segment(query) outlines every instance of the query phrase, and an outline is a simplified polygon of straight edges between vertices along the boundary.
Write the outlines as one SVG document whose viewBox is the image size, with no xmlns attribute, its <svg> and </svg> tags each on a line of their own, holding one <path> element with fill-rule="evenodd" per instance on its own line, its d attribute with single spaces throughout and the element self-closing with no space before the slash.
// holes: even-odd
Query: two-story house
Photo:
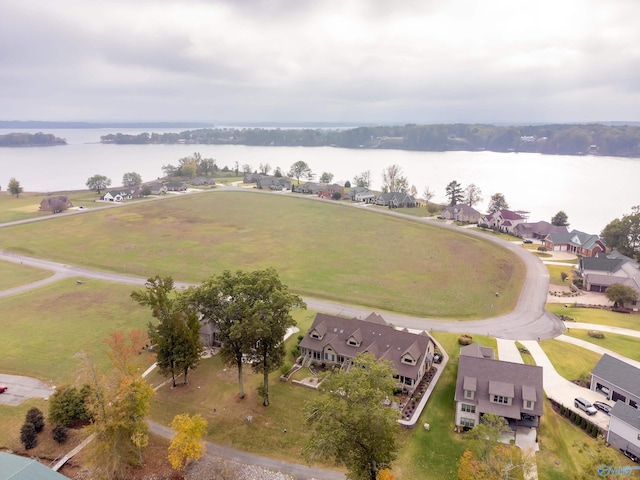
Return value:
<svg viewBox="0 0 640 480">
<path fill-rule="evenodd" d="M 396 379 L 399 387 L 410 393 L 414 391 L 427 370 L 431 367 L 435 350 L 435 344 L 431 337 L 424 332 L 420 334 L 411 333 L 405 330 L 398 330 L 388 324 L 380 315 L 373 313 L 363 320 L 355 318 L 346 318 L 318 313 L 308 332 L 299 344 L 304 366 L 313 363 L 335 366 L 348 369 L 357 354 L 367 352 L 382 360 L 390 361 L 397 371 Z"/>
<path fill-rule="evenodd" d="M 478 424 L 483 414 L 496 414 L 508 420 L 511 428 L 518 426 L 537 427 L 539 423 L 539 418 L 543 413 L 543 380 L 542 367 L 495 360 L 493 350 L 475 343 L 461 348 L 459 361 L 455 395 L 456 407 L 455 424 L 460 427 L 471 428 Z"/>
</svg>

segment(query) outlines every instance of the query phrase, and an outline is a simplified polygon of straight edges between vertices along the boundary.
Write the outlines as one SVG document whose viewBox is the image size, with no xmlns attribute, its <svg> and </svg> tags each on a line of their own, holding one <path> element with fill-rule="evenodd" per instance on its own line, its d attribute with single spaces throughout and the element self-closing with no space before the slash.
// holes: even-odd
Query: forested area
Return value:
<svg viewBox="0 0 640 480">
<path fill-rule="evenodd" d="M 212 128 L 189 130 L 178 133 L 142 133 L 137 135 L 109 134 L 101 137 L 102 143 L 128 144 L 167 144 L 176 143 L 199 144 L 222 144 L 264 146 L 330 146 L 344 148 L 370 148 L 427 151 L 466 151 L 531 152 L 549 154 L 582 155 L 586 154 L 635 157 L 640 156 L 640 127 L 627 125 L 583 124 L 568 124 L 513 126 L 501 126 L 478 124 L 457 124 L 423 125 L 409 124 L 402 126 L 370 126 L 347 129 Z"/>
<path fill-rule="evenodd" d="M 39 132 L 34 134 L 21 132 L 17 133 L 13 132 L 8 134 L 0 135 L 0 146 L 6 146 L 10 147 L 21 146 L 43 146 L 66 145 L 66 141 L 51 134 L 46 134 Z"/>
</svg>

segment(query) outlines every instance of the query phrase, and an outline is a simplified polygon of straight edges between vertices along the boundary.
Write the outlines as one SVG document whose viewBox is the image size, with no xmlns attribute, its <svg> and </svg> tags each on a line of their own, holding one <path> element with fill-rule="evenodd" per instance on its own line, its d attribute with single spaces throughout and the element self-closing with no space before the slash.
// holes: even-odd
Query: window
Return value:
<svg viewBox="0 0 640 480">
<path fill-rule="evenodd" d="M 493 397 L 493 401 L 494 403 L 509 404 L 509 397 L 500 396 L 498 395 L 494 395 Z"/>
<path fill-rule="evenodd" d="M 353 339 L 349 339 L 347 343 L 352 346 L 357 346 L 357 342 L 354 340 Z"/>
<path fill-rule="evenodd" d="M 525 408 L 528 409 L 533 409 L 533 402 L 529 400 L 526 400 L 525 403 Z"/>
<path fill-rule="evenodd" d="M 413 359 L 409 356 L 405 356 L 407 357 L 403 357 L 402 362 L 403 360 L 403 363 L 411 364 L 415 364 L 414 363 Z"/>
<path fill-rule="evenodd" d="M 311 337 L 315 339 L 319 339 L 320 337 L 318 333 L 314 331 L 315 332 L 311 333 Z"/>
<path fill-rule="evenodd" d="M 476 409 L 475 405 L 471 405 L 462 403 L 461 406 L 461 411 L 469 413 L 475 413 Z"/>
<path fill-rule="evenodd" d="M 465 398 L 473 399 L 472 398 L 474 397 L 474 392 L 470 390 L 465 390 Z"/>
<path fill-rule="evenodd" d="M 462 417 L 461 416 L 460 421 L 461 426 L 466 427 L 474 427 L 475 423 L 475 420 Z"/>
<path fill-rule="evenodd" d="M 408 377 L 405 377 L 404 380 L 404 384 L 409 386 L 413 385 L 413 379 Z"/>
</svg>

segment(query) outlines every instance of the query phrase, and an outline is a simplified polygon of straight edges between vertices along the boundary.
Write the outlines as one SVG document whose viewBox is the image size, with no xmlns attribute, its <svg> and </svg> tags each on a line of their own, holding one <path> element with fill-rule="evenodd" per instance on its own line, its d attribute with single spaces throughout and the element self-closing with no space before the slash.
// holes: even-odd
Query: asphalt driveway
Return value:
<svg viewBox="0 0 640 480">
<path fill-rule="evenodd" d="M 30 398 L 43 398 L 47 399 L 55 392 L 55 387 L 51 387 L 40 381 L 29 377 L 0 374 L 0 384 L 8 386 L 8 390 L 4 393 L 0 394 L 0 404 L 17 405 Z"/>
</svg>

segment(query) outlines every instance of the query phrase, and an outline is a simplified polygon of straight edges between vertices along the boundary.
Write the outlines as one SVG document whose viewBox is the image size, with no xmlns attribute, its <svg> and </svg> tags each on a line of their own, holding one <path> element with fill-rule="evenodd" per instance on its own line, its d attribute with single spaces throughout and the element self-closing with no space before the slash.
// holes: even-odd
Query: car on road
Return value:
<svg viewBox="0 0 640 480">
<path fill-rule="evenodd" d="M 599 410 L 607 414 L 607 415 L 611 415 L 610 414 L 612 407 L 612 406 L 603 402 L 597 401 L 596 400 L 593 404 L 594 407 Z"/>
<path fill-rule="evenodd" d="M 0 385 L 0 394 L 6 392 L 8 388 L 6 385 Z"/>
</svg>

